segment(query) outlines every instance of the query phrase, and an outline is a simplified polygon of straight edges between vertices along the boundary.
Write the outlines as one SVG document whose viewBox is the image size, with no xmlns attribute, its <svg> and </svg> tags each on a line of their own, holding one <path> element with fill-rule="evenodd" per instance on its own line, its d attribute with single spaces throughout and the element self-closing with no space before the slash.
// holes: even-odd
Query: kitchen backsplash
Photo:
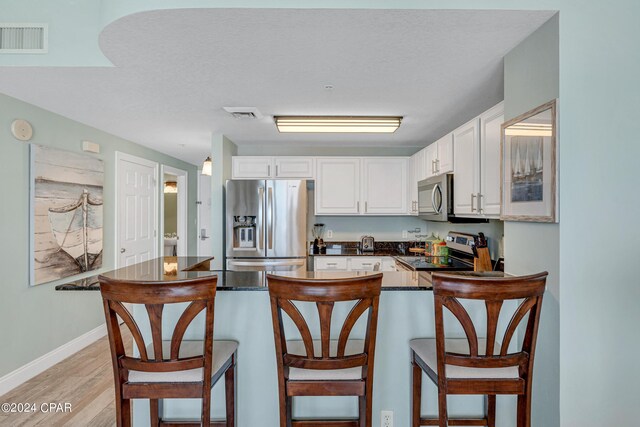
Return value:
<svg viewBox="0 0 640 427">
<path fill-rule="evenodd" d="M 416 233 L 410 234 L 406 238 L 402 238 L 402 231 L 420 228 L 420 235 L 435 233 L 442 238 L 450 231 L 456 231 L 476 234 L 482 231 L 489 240 L 489 247 L 492 258 L 497 259 L 499 252 L 499 242 L 504 233 L 504 226 L 502 221 L 492 220 L 488 223 L 460 224 L 433 222 L 424 221 L 415 217 L 405 216 L 392 217 L 388 216 L 383 217 L 363 216 L 314 216 L 313 189 L 310 187 L 308 195 L 309 200 L 308 219 L 308 240 L 314 240 L 311 231 L 314 223 L 325 223 L 325 241 L 359 241 L 363 235 L 372 235 L 376 241 L 414 241 Z M 327 230 L 332 230 L 334 236 L 328 237 Z"/>
</svg>

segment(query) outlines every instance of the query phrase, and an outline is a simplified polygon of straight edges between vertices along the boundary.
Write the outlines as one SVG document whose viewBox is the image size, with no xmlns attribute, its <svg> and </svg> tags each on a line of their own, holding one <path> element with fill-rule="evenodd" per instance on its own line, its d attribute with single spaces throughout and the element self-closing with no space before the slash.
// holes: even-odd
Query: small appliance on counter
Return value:
<svg viewBox="0 0 640 427">
<path fill-rule="evenodd" d="M 375 242 L 374 238 L 371 236 L 363 236 L 361 239 L 361 246 L 360 248 L 362 252 L 374 252 Z"/>
</svg>

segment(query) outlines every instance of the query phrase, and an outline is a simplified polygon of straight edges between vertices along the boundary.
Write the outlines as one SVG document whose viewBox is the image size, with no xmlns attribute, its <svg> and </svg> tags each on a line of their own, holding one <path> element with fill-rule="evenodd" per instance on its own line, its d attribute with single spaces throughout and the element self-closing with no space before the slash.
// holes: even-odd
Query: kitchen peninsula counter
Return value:
<svg viewBox="0 0 640 427">
<path fill-rule="evenodd" d="M 107 272 L 101 275 L 112 279 L 133 281 L 143 283 L 148 282 L 168 282 L 200 277 L 217 276 L 217 291 L 267 291 L 266 272 L 250 271 L 209 270 L 209 262 L 212 258 L 200 257 L 161 257 L 152 260 Z M 382 291 L 401 290 L 405 291 L 414 290 L 431 290 L 431 274 L 424 272 L 398 271 L 396 272 L 383 272 Z M 315 272 L 311 271 L 303 273 L 273 272 L 279 275 L 324 279 L 334 279 L 364 275 L 377 274 L 373 272 Z M 100 291 L 97 276 L 87 278 L 61 285 L 56 286 L 56 290 L 66 291 L 75 290 L 91 290 Z"/>
<path fill-rule="evenodd" d="M 218 276 L 214 326 L 216 339 L 239 342 L 237 366 L 237 427 L 274 426 L 279 424 L 277 376 L 271 307 L 264 272 L 209 271 L 209 258 L 185 257 L 164 257 L 105 273 L 107 277 L 137 281 L 143 286 L 152 281 L 170 281 L 200 277 Z M 410 359 L 409 343 L 411 339 L 435 337 L 434 303 L 429 272 L 397 272 L 383 272 L 383 285 L 379 305 L 373 399 L 374 425 L 380 425 L 379 416 L 382 409 L 393 409 L 396 426 L 409 425 Z M 356 416 L 359 410 L 354 399 L 334 397 L 324 398 L 309 397 L 295 400 L 296 417 L 317 417 L 330 413 L 337 417 L 346 418 Z M 199 401 L 183 400 L 166 400 L 164 407 L 164 417 L 197 419 L 200 408 Z M 452 415 L 482 413 L 485 404 L 482 397 L 469 397 L 452 407 Z M 133 400 L 133 423 L 135 427 L 149 425 L 149 403 L 143 400 Z M 142 335 L 147 343 L 152 339 L 148 321 L 148 312 L 144 306 L 134 304 L 131 309 L 133 317 L 139 322 Z M 213 387 L 212 406 L 212 418 L 222 418 L 225 412 L 224 383 Z M 163 324 L 175 325 L 185 308 L 185 304 L 171 304 L 163 310 Z M 486 309 L 483 303 L 462 302 L 477 325 L 486 322 Z M 201 340 L 205 324 L 205 316 L 197 316 L 185 334 L 185 340 Z M 373 272 L 304 272 L 305 277 L 334 278 L 357 275 L 378 274 Z M 334 325 L 341 325 L 353 305 L 347 303 L 337 303 L 333 311 Z M 319 318 L 315 306 L 301 302 L 299 309 L 302 315 L 313 323 Z M 363 339 L 365 335 L 364 321 L 357 321 L 351 333 L 351 339 Z M 498 424 L 509 425 L 509 411 L 498 411 Z M 423 415 L 435 415 L 436 407 L 423 400 Z M 286 332 L 295 336 L 298 332 L 294 324 L 287 319 L 284 324 Z M 462 328 L 451 324 L 446 330 L 454 336 L 463 336 Z M 435 387 L 426 380 L 424 386 L 428 395 L 436 395 Z M 102 310 L 99 292 L 89 292 L 95 295 L 96 310 Z M 171 327 L 163 328 L 163 339 L 170 339 Z M 86 290 L 99 290 L 99 285 L 92 285 Z M 506 328 L 506 318 L 501 317 L 501 327 Z M 506 402 L 507 407 L 515 408 L 513 402 Z"/>
</svg>

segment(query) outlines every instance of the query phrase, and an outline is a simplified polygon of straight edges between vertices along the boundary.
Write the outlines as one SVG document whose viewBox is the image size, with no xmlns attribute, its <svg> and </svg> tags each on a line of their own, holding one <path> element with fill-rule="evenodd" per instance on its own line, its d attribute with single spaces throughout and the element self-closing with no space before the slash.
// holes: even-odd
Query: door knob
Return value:
<svg viewBox="0 0 640 427">
<path fill-rule="evenodd" d="M 125 248 L 121 248 L 120 251 L 120 253 L 123 253 L 127 250 Z"/>
</svg>

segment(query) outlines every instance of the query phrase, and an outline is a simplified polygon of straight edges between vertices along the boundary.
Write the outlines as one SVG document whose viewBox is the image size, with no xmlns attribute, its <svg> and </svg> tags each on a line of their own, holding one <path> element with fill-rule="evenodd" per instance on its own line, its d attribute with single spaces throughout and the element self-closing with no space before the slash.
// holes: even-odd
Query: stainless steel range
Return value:
<svg viewBox="0 0 640 427">
<path fill-rule="evenodd" d="M 449 232 L 445 240 L 446 244 L 449 249 L 449 256 L 412 256 L 396 257 L 396 260 L 408 269 L 416 271 L 474 271 L 474 247 L 480 236 L 473 234 L 454 232 Z"/>
</svg>

